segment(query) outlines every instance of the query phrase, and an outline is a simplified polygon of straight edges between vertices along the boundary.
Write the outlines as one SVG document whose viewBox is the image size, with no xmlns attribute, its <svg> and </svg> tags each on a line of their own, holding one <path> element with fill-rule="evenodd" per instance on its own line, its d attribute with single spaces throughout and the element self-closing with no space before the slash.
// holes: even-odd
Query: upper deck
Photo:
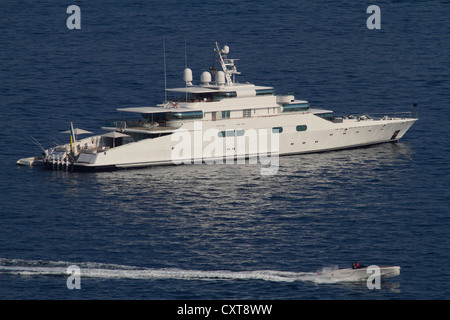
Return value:
<svg viewBox="0 0 450 320">
<path fill-rule="evenodd" d="M 116 109 L 121 112 L 136 113 L 140 114 L 145 120 L 131 121 L 116 122 L 117 126 L 108 126 L 103 129 L 116 130 L 118 126 L 123 130 L 145 132 L 166 132 L 180 127 L 184 121 L 200 120 L 205 121 L 213 121 L 225 119 L 248 118 L 274 116 L 289 112 L 307 112 L 309 108 L 309 101 L 297 100 L 291 95 L 275 95 L 274 87 L 264 86 L 258 86 L 248 82 L 244 83 L 236 82 L 235 75 L 240 74 L 235 65 L 235 59 L 228 59 L 229 48 L 225 46 L 221 51 L 216 42 L 216 50 L 222 68 L 221 72 L 211 66 L 210 71 L 206 71 L 201 74 L 200 83 L 196 85 L 193 84 L 192 71 L 186 67 L 184 71 L 183 79 L 185 83 L 184 87 L 166 89 L 166 101 L 156 106 L 147 106 Z"/>
</svg>

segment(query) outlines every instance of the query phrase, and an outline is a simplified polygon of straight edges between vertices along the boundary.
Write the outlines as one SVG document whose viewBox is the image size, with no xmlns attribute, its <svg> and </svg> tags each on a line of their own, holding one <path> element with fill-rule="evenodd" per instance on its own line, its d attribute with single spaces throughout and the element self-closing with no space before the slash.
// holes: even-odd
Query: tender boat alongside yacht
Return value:
<svg viewBox="0 0 450 320">
<path fill-rule="evenodd" d="M 343 149 L 399 141 L 417 119 L 407 113 L 403 116 L 389 116 L 373 117 L 365 116 L 335 117 L 333 110 L 312 109 L 308 101 L 296 99 L 293 95 L 276 95 L 273 87 L 237 82 L 235 78 L 239 73 L 235 64 L 236 59 L 228 59 L 229 47 L 225 45 L 221 50 L 216 42 L 215 50 L 221 70 L 212 67 L 201 74 L 199 85 L 193 85 L 192 70 L 185 68 L 184 73 L 184 86 L 166 90 L 166 95 L 171 96 L 163 103 L 158 105 L 117 109 L 122 113 L 130 114 L 131 119 L 112 121 L 102 128 L 108 133 L 79 139 L 75 129 L 71 126 L 69 143 L 46 149 L 42 156 L 20 159 L 17 164 L 31 166 L 42 163 L 48 168 L 78 170 L 101 170 L 187 163 L 222 163 L 226 160 L 251 159 L 262 156 L 289 155 Z"/>
</svg>

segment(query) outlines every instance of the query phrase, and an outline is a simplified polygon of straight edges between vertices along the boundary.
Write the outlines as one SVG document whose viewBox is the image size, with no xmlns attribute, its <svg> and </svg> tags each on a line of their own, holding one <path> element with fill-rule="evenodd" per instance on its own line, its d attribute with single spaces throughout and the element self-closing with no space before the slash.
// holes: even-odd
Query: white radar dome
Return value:
<svg viewBox="0 0 450 320">
<path fill-rule="evenodd" d="M 218 71 L 216 75 L 216 83 L 219 85 L 224 85 L 225 83 L 225 73 L 222 71 Z"/>
<path fill-rule="evenodd" d="M 202 83 L 207 85 L 208 84 L 211 82 L 211 73 L 207 71 L 204 71 L 201 75 L 201 81 Z"/>
<path fill-rule="evenodd" d="M 226 54 L 230 53 L 229 52 L 229 46 L 225 45 L 223 49 L 223 53 Z"/>
<path fill-rule="evenodd" d="M 184 68 L 183 79 L 185 81 L 187 85 L 192 85 L 193 78 L 192 74 L 192 70 L 188 68 L 186 68 L 185 70 Z"/>
</svg>

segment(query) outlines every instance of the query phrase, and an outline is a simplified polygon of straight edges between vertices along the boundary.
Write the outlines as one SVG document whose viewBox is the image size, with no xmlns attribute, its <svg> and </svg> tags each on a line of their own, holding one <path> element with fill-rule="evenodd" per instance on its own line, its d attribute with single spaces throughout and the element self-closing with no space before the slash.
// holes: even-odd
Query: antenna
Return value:
<svg viewBox="0 0 450 320">
<path fill-rule="evenodd" d="M 29 137 L 32 139 L 33 143 L 37 146 L 45 153 L 45 149 L 42 145 L 37 139 L 30 135 Z"/>
<path fill-rule="evenodd" d="M 165 37 L 163 37 L 163 50 L 164 68 L 164 87 L 165 101 L 163 102 L 167 102 L 167 83 L 166 66 L 166 62 L 165 45 Z"/>
<path fill-rule="evenodd" d="M 186 38 L 184 39 L 185 49 L 185 68 L 187 68 L 187 49 Z"/>
<path fill-rule="evenodd" d="M 186 36 L 184 40 L 185 50 L 185 70 L 187 70 L 187 51 Z M 186 89 L 186 95 L 185 97 L 187 103 L 188 100 L 188 94 Z M 186 88 L 187 88 L 188 82 L 187 80 L 185 83 L 186 84 Z"/>
<path fill-rule="evenodd" d="M 222 69 L 225 76 L 226 82 L 228 85 L 232 85 L 235 81 L 235 74 L 239 74 L 241 73 L 237 71 L 234 61 L 239 59 L 228 59 L 227 56 L 229 52 L 230 51 L 228 46 L 226 45 L 221 49 L 220 49 L 218 44 L 216 41 L 216 47 L 215 52 L 217 52 Z M 233 75 L 233 79 L 232 80 L 231 75 Z M 228 67 L 232 67 L 229 70 Z"/>
</svg>

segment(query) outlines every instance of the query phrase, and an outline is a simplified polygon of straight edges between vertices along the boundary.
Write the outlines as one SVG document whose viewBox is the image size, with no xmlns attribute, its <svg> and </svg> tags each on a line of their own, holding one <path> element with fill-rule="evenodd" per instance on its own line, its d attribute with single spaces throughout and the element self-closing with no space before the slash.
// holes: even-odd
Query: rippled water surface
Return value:
<svg viewBox="0 0 450 320">
<path fill-rule="evenodd" d="M 66 4 L 43 1 L 27 4 L 8 1 L 2 8 L 0 67 L 0 162 L 2 167 L 0 189 L 0 299 L 448 299 L 450 274 L 445 268 L 436 273 L 436 266 L 449 264 L 449 114 L 449 6 L 446 2 L 378 1 L 382 12 L 382 30 L 367 30 L 367 5 L 331 2 L 253 1 L 203 2 L 182 1 L 154 2 L 110 2 L 81 3 L 82 30 L 67 30 Z M 416 101 L 419 120 L 399 143 L 334 152 L 282 157 L 277 175 L 263 176 L 260 164 L 184 165 L 98 173 L 73 173 L 15 166 L 15 160 L 41 152 L 30 140 L 31 135 L 47 146 L 68 140 L 62 132 L 72 120 L 79 127 L 99 133 L 105 119 L 116 118 L 115 108 L 152 105 L 164 100 L 163 35 L 166 42 L 168 86 L 181 86 L 185 59 L 194 72 L 194 80 L 214 62 L 214 41 L 230 45 L 230 56 L 238 58 L 239 80 L 274 86 L 281 92 L 293 92 L 316 108 L 333 109 L 338 115 L 412 111 Z M 325 268 L 348 267 L 357 260 L 368 264 L 401 266 L 401 275 L 384 283 L 379 290 L 369 290 L 364 283 L 338 283 L 321 279 L 316 272 Z M 82 270 L 82 290 L 68 290 L 66 269 L 75 264 Z"/>
</svg>

